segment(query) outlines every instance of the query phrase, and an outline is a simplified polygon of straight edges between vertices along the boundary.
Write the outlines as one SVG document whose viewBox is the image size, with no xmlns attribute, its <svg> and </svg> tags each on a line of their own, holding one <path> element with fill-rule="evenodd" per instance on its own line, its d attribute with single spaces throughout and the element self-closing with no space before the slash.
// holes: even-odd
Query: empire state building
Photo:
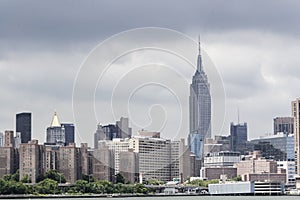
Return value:
<svg viewBox="0 0 300 200">
<path fill-rule="evenodd" d="M 190 131 L 188 140 L 189 142 L 189 147 L 191 151 L 195 154 L 197 160 L 201 160 L 203 157 L 203 151 L 205 139 L 211 137 L 211 104 L 210 85 L 208 81 L 207 76 L 203 70 L 201 53 L 200 40 L 199 38 L 199 51 L 197 63 L 197 69 L 193 77 L 192 82 L 190 86 L 189 107 Z"/>
</svg>

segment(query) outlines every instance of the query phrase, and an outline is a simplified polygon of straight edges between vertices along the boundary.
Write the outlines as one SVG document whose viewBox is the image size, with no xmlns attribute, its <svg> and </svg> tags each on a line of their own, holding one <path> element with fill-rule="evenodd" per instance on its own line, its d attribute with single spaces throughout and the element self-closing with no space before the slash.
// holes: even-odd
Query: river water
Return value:
<svg viewBox="0 0 300 200">
<path fill-rule="evenodd" d="M 299 196 L 192 196 L 188 197 L 184 196 L 176 197 L 172 196 L 174 197 L 137 197 L 117 198 L 58 198 L 56 199 L 69 200 L 91 200 L 95 199 L 104 200 L 110 200 L 114 199 L 118 200 L 122 199 L 129 200 L 157 200 L 155 199 L 162 200 L 249 200 L 260 200 L 258 199 L 267 200 L 299 200 L 300 198 Z M 34 199 L 37 200 L 45 200 L 41 198 L 42 199 Z"/>
</svg>

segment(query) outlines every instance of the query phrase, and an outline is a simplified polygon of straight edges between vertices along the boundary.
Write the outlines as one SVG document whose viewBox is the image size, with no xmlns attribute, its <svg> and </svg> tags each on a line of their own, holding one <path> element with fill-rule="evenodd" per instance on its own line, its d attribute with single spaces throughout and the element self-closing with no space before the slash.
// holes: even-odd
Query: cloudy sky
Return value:
<svg viewBox="0 0 300 200">
<path fill-rule="evenodd" d="M 195 40 L 200 33 L 202 49 L 206 53 L 204 64 L 209 59 L 219 73 L 225 92 L 225 115 L 224 120 L 214 116 L 214 124 L 222 124 L 223 128 L 215 129 L 214 134 L 228 135 L 230 121 L 237 122 L 237 107 L 240 112 L 240 120 L 248 123 L 250 138 L 256 138 L 273 131 L 272 122 L 275 116 L 290 116 L 290 102 L 300 95 L 300 17 L 298 1 L 233 1 L 155 1 L 79 1 L 23 1 L 1 0 L 0 5 L 0 85 L 1 96 L 0 130 L 15 129 L 15 113 L 30 110 L 33 114 L 33 137 L 43 142 L 45 138 L 45 128 L 50 124 L 54 111 L 58 112 L 61 122 L 78 122 L 77 142 L 88 142 L 92 145 L 92 138 L 98 122 L 102 124 L 112 123 L 122 116 L 130 116 L 134 118 L 132 126 L 136 129 L 142 127 L 152 129 L 157 126 L 147 126 L 152 123 L 162 127 L 169 117 L 171 124 L 176 124 L 176 119 L 182 120 L 181 136 L 187 135 L 188 87 L 185 79 L 193 74 L 181 72 L 177 83 L 173 84 L 178 74 L 168 75 L 176 70 L 160 66 L 178 66 L 181 61 L 162 53 L 154 53 L 150 51 L 136 52 L 115 62 L 104 78 L 104 82 L 95 88 L 95 102 L 85 98 L 85 92 L 79 93 L 75 104 L 92 106 L 95 112 L 93 117 L 86 113 L 76 113 L 72 97 L 75 80 L 92 51 L 95 47 L 112 36 L 131 29 L 146 27 L 159 27 L 175 30 Z M 136 88 L 131 87 L 132 81 L 145 74 L 154 79 L 154 84 L 145 86 L 143 82 L 137 82 Z M 124 76 L 123 71 L 117 67 L 129 68 L 134 65 L 143 66 L 143 63 L 149 64 L 153 58 L 157 66 L 139 67 Z M 165 94 L 159 80 L 167 80 L 167 84 L 175 85 L 178 91 L 170 90 L 168 85 Z M 129 102 L 131 96 L 122 95 L 129 87 L 132 91 L 127 91 L 137 99 L 129 103 L 123 113 L 124 106 L 121 102 Z M 117 48 L 132 45 L 132 40 L 117 44 Z M 107 93 L 108 88 L 116 89 L 113 104 L 111 100 L 112 95 Z M 156 37 L 158 44 L 173 42 L 164 38 Z M 168 128 L 168 124 L 163 131 L 167 133 L 172 132 L 179 127 Z M 107 105 L 113 105 L 114 115 L 106 109 Z M 195 54 L 194 65 L 196 61 L 197 48 L 188 51 Z M 76 120 L 79 114 L 84 116 L 85 121 Z M 215 82 L 214 77 L 208 76 L 212 86 Z M 179 100 L 175 99 L 185 95 L 186 99 Z M 110 49 L 105 53 L 110 54 L 115 49 Z M 130 109 L 134 114 L 126 113 Z M 219 108 L 215 103 L 213 109 Z M 179 40 L 173 43 L 181 44 Z M 145 90 L 140 90 L 140 85 Z"/>
</svg>

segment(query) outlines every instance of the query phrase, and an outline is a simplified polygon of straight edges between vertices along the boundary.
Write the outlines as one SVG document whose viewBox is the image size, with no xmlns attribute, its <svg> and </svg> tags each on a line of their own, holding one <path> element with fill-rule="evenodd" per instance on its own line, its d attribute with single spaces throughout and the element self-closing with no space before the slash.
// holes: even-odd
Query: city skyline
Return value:
<svg viewBox="0 0 300 200">
<path fill-rule="evenodd" d="M 81 64 L 92 48 L 112 35 L 135 27 L 153 26 L 169 28 L 179 31 L 195 39 L 200 32 L 203 48 L 218 69 L 224 82 L 226 97 L 226 114 L 223 128 L 221 132 L 212 134 L 229 134 L 230 121 L 237 122 L 237 116 L 236 111 L 239 106 L 242 121 L 248 124 L 249 138 L 255 138 L 273 132 L 273 118 L 280 116 L 291 116 L 290 102 L 300 96 L 298 92 L 300 88 L 300 80 L 298 76 L 300 60 L 297 56 L 300 44 L 298 20 L 299 19 L 298 4 L 292 1 L 276 2 L 264 2 L 256 1 L 249 3 L 238 3 L 234 1 L 229 1 L 225 3 L 212 4 L 207 1 L 184 4 L 177 2 L 179 6 L 168 12 L 168 17 L 164 18 L 169 2 L 161 3 L 155 2 L 147 3 L 147 9 L 138 2 L 133 3 L 138 11 L 134 12 L 127 12 L 132 5 L 124 5 L 115 12 L 111 13 L 106 11 L 116 9 L 114 3 L 106 2 L 107 9 L 100 11 L 100 3 L 88 3 L 83 6 L 80 2 L 71 4 L 73 12 L 65 12 L 71 6 L 58 3 L 51 4 L 25 3 L 21 6 L 12 1 L 2 1 L 0 9 L 0 17 L 3 27 L 0 31 L 1 44 L 0 49 L 0 75 L 2 96 L 0 103 L 2 110 L 0 114 L 0 131 L 15 130 L 15 114 L 21 112 L 28 111 L 32 112 L 32 138 L 45 141 L 46 128 L 49 124 L 53 111 L 57 110 L 62 120 L 68 122 L 74 122 L 72 111 L 72 92 L 74 80 Z M 90 135 L 88 143 L 92 146 L 93 135 L 98 125 L 94 122 L 85 126 L 86 132 Z M 106 125 L 115 121 L 122 116 L 108 116 L 99 122 Z M 84 142 L 77 134 L 77 143 Z M 147 116 L 143 113 L 137 113 L 138 117 Z M 181 19 L 182 14 L 188 16 L 186 20 Z M 124 19 L 124 23 L 117 22 L 120 18 Z M 131 59 L 138 59 L 130 56 L 124 63 Z M 144 101 L 142 106 L 147 106 L 148 102 Z M 196 49 L 188 49 L 193 54 Z M 34 15 L 31 9 L 38 10 Z M 156 15 L 150 14 L 157 9 Z M 76 23 L 80 21 L 90 23 Z M 152 96 L 145 96 L 146 100 Z"/>
</svg>

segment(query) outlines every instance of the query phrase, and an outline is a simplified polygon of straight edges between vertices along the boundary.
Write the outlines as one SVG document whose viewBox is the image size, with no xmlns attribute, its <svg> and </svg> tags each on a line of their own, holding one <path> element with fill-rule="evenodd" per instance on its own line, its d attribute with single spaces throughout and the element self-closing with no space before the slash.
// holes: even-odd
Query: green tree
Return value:
<svg viewBox="0 0 300 200">
<path fill-rule="evenodd" d="M 25 174 L 21 180 L 22 183 L 31 183 L 31 180 L 28 174 Z"/>
<path fill-rule="evenodd" d="M 76 180 L 74 187 L 74 191 L 77 193 L 86 193 L 91 189 L 89 188 L 90 186 L 88 182 L 89 181 L 83 180 L 78 180 L 77 182 Z"/>
<path fill-rule="evenodd" d="M 51 179 L 48 178 L 44 180 L 40 182 L 39 182 L 35 188 L 36 192 L 37 192 L 41 194 L 53 194 L 58 193 L 58 183 L 55 181 Z"/>
<path fill-rule="evenodd" d="M 163 183 L 163 182 L 156 179 L 150 179 L 152 180 L 147 180 L 146 183 L 146 185 L 162 185 Z"/>
</svg>

